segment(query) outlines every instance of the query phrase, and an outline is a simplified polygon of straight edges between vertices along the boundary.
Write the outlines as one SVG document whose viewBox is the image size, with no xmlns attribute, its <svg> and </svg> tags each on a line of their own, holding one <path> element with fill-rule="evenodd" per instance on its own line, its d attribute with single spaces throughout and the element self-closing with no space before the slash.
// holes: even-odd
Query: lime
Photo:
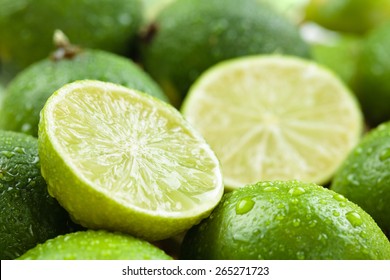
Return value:
<svg viewBox="0 0 390 280">
<path fill-rule="evenodd" d="M 313 182 L 320 184 L 328 182 L 336 170 L 359 140 L 362 132 L 362 114 L 354 97 L 342 82 L 334 74 L 315 63 L 297 57 L 274 55 L 258 55 L 227 60 L 212 67 L 203 74 L 191 88 L 182 106 L 183 115 L 205 138 L 221 161 L 225 186 L 229 189 L 236 188 L 262 180 L 285 180 L 294 179 Z"/>
<path fill-rule="evenodd" d="M 342 79 L 348 86 L 352 88 L 354 87 L 357 65 L 360 54 L 363 37 L 357 35 L 332 31 L 323 28 L 313 23 L 309 23 L 302 26 L 301 30 L 303 34 L 303 37 L 307 39 L 311 46 L 312 54 L 314 60 L 330 69 Z"/>
<path fill-rule="evenodd" d="M 216 63 L 226 59 L 245 55 L 261 53 L 285 53 L 293 55 L 309 57 L 309 47 L 302 39 L 296 26 L 273 9 L 257 0 L 211 0 L 207 1 L 189 0 L 181 0 L 172 2 L 159 12 L 156 18 L 151 24 L 148 32 L 145 36 L 141 45 L 141 58 L 145 68 L 163 88 L 174 104 L 180 104 L 181 100 L 186 94 L 189 87 L 200 74 L 209 67 Z"/>
<path fill-rule="evenodd" d="M 366 119 L 371 128 L 390 119 L 390 109 L 388 105 L 390 101 L 390 54 L 388 51 L 388 47 L 390 44 L 390 22 L 371 31 L 363 41 L 361 54 L 358 61 L 355 87 L 355 91 L 361 104 Z"/>
<path fill-rule="evenodd" d="M 38 147 L 37 138 L 19 133 L 0 130 L 0 244 L 0 259 L 13 259 L 18 257 L 25 252 L 36 245 L 56 236 L 71 231 L 74 226 L 70 221 L 68 214 L 58 203 L 55 199 L 49 196 L 45 182 L 40 173 L 40 163 L 38 155 Z"/>
<path fill-rule="evenodd" d="M 390 210 L 388 206 L 390 202 L 390 123 L 384 123 L 369 132 L 352 152 L 336 174 L 331 185 L 332 189 L 346 196 L 346 197 L 360 206 L 371 215 L 386 234 L 390 237 Z"/>
<path fill-rule="evenodd" d="M 87 228 L 112 230 L 126 232 L 151 241 L 168 238 L 187 229 L 208 215 L 220 200 L 223 192 L 222 176 L 219 163 L 215 155 L 203 138 L 185 121 L 179 112 L 170 105 L 151 96 L 115 84 L 88 80 L 71 83 L 61 88 L 49 98 L 41 113 L 39 128 L 39 153 L 42 163 L 42 173 L 48 184 L 49 191 L 68 211 L 76 221 Z"/>
<path fill-rule="evenodd" d="M 59 236 L 35 247 L 27 252 L 18 259 L 25 260 L 169 260 L 173 259 L 163 251 L 144 240 L 136 238 L 132 236 L 116 232 L 109 232 L 101 230 L 96 231 L 90 230 L 86 230 Z"/>
<path fill-rule="evenodd" d="M 390 259 L 390 242 L 372 218 L 358 206 L 337 193 L 312 183 L 305 183 L 297 181 L 268 181 L 246 186 L 224 195 L 222 200 L 209 217 L 188 231 L 182 245 L 181 258 L 186 259 L 288 259 L 292 260 L 329 259 Z"/>
<path fill-rule="evenodd" d="M 61 29 L 69 36 L 71 40 L 85 47 L 101 49 L 122 54 L 127 53 L 133 41 L 141 23 L 142 7 L 139 0 L 64 0 L 60 1 L 44 0 L 1 0 L 0 23 L 0 58 L 3 62 L 5 67 L 12 68 L 16 72 L 36 61 L 46 58 L 52 50 L 52 37 L 55 29 Z"/>
<path fill-rule="evenodd" d="M 311 0 L 306 6 L 306 20 L 313 21 L 329 29 L 350 33 L 363 34 L 380 25 L 390 19 L 390 0 L 369 0 L 371 1 L 363 0 Z"/>
<path fill-rule="evenodd" d="M 94 79 L 116 83 L 129 87 L 140 90 L 165 100 L 168 100 L 156 83 L 137 65 L 127 58 L 104 51 L 87 49 L 74 54 L 74 56 L 61 58 L 59 60 L 47 59 L 43 60 L 32 65 L 21 72 L 8 84 L 7 91 L 4 97 L 4 102 L 0 109 L 0 128 L 8 130 L 18 131 L 35 136 L 37 136 L 39 117 L 39 113 L 43 107 L 47 99 L 52 93 L 65 84 L 73 81 L 85 79 Z"/>
</svg>

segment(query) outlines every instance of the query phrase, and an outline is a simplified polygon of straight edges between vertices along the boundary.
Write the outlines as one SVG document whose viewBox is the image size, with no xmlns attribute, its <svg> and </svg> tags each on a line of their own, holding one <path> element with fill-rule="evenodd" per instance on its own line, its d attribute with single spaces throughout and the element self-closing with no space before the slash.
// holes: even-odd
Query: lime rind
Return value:
<svg viewBox="0 0 390 280">
<path fill-rule="evenodd" d="M 134 228 L 141 228 L 145 236 L 150 236 L 144 231 L 154 231 L 147 228 L 153 224 L 155 229 L 160 221 L 167 226 L 160 225 L 162 229 L 157 229 L 155 234 L 160 235 L 159 231 L 169 231 L 180 232 L 207 215 L 216 205 L 222 196 L 223 190 L 222 178 L 219 163 L 213 152 L 201 136 L 185 122 L 179 112 L 169 105 L 145 94 L 116 85 L 95 81 L 82 81 L 66 85 L 50 97 L 41 114 L 40 132 L 43 174 L 48 181 L 49 190 L 80 223 L 94 228 L 107 225 L 110 229 L 121 229 L 134 233 Z M 56 164 L 45 162 L 45 158 L 58 160 Z M 90 197 L 90 201 L 84 202 L 83 196 Z M 64 182 L 62 176 L 74 182 Z M 161 235 L 165 237 L 173 233 L 166 233 Z M 79 197 L 74 193 L 79 191 Z M 118 216 L 113 219 L 111 215 Z M 122 219 L 129 220 L 124 223 Z"/>
<path fill-rule="evenodd" d="M 225 185 L 230 189 L 263 180 L 284 180 L 293 179 L 315 182 L 319 184 L 327 183 L 351 149 L 356 145 L 362 134 L 363 128 L 363 118 L 357 100 L 339 78 L 329 70 L 315 63 L 299 58 L 283 55 L 258 55 L 232 59 L 219 63 L 203 73 L 191 88 L 181 110 L 186 119 L 200 131 L 220 159 L 223 171 Z"/>
</svg>

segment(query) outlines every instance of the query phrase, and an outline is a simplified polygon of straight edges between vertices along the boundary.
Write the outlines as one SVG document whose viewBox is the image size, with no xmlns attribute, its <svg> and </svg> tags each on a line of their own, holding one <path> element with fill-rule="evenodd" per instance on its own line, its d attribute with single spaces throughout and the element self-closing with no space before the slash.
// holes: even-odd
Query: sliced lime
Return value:
<svg viewBox="0 0 390 280">
<path fill-rule="evenodd" d="M 362 116 L 359 106 L 352 94 L 340 80 L 329 71 L 308 60 L 286 56 L 265 55 L 240 58 L 223 62 L 206 71 L 192 87 L 182 107 L 182 111 L 186 118 L 201 132 L 221 161 L 226 187 L 235 188 L 262 180 L 285 180 L 294 179 L 321 184 L 327 182 L 360 138 L 362 130 Z"/>
<path fill-rule="evenodd" d="M 199 133 L 193 129 L 173 107 L 151 96 L 115 84 L 89 80 L 84 80 L 65 85 L 50 97 L 41 113 L 39 128 L 39 153 L 41 158 L 42 174 L 47 181 L 49 191 L 80 224 L 90 228 L 99 228 L 123 231 L 150 240 L 164 239 L 187 229 L 208 215 L 220 200 L 223 192 L 222 176 L 219 163 L 214 153 Z"/>
</svg>

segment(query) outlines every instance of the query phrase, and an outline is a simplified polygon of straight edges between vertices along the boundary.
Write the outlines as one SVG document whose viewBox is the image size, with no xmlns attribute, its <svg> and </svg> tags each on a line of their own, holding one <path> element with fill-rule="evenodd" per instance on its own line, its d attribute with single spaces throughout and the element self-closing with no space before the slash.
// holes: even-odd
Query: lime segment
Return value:
<svg viewBox="0 0 390 280">
<path fill-rule="evenodd" d="M 206 216 L 219 201 L 223 191 L 222 178 L 219 163 L 215 155 L 203 138 L 187 123 L 176 109 L 166 103 L 136 91 L 118 85 L 96 81 L 81 81 L 66 85 L 56 92 L 48 101 L 42 111 L 39 134 L 43 174 L 49 185 L 49 190 L 80 223 L 87 227 L 120 230 L 152 240 L 163 239 L 186 229 Z"/>
<path fill-rule="evenodd" d="M 327 182 L 344 159 L 360 138 L 362 127 L 362 115 L 357 102 L 350 92 L 335 75 L 313 63 L 302 59 L 285 56 L 269 55 L 271 56 L 253 56 L 230 60 L 216 65 L 204 73 L 191 88 L 189 94 L 182 107 L 183 114 L 203 135 L 221 160 L 226 187 L 234 188 L 262 180 L 283 180 L 294 179 L 313 182 L 320 184 Z"/>
</svg>

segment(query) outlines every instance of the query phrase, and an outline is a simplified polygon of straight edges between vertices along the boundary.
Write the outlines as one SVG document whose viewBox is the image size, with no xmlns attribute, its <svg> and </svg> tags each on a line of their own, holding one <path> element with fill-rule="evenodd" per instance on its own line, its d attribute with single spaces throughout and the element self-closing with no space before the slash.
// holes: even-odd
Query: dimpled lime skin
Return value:
<svg viewBox="0 0 390 280">
<path fill-rule="evenodd" d="M 0 106 L 0 128 L 7 130 L 17 131 L 32 135 L 37 136 L 38 125 L 39 121 L 39 114 L 46 101 L 51 95 L 55 91 L 65 84 L 78 80 L 89 79 L 93 79 L 115 83 L 142 91 L 165 101 L 168 100 L 157 84 L 137 65 L 129 59 L 105 51 L 97 50 L 85 50 L 70 59 L 62 59 L 58 61 L 47 59 L 37 62 L 18 74 L 9 84 L 4 95 L 3 102 Z"/>
<path fill-rule="evenodd" d="M 40 163 L 38 155 L 37 139 L 31 136 L 19 133 L 7 131 L 0 131 L 0 241 L 0 259 L 14 259 L 38 244 L 43 242 L 60 234 L 63 234 L 71 231 L 73 226 L 68 214 L 58 203 L 55 199 L 49 196 L 46 184 L 40 172 Z"/>
<path fill-rule="evenodd" d="M 253 54 L 266 53 L 282 53 L 306 57 L 310 56 L 309 47 L 301 38 L 296 27 L 282 16 L 278 14 L 257 0 L 211 0 L 207 1 L 187 0 L 174 1 L 162 10 L 151 25 L 151 31 L 141 45 L 141 57 L 146 70 L 160 83 L 169 96 L 184 96 L 190 86 L 201 73 L 212 65 L 225 59 Z"/>
<path fill-rule="evenodd" d="M 114 232 L 86 230 L 59 236 L 35 247 L 17 259 L 24 260 L 171 260 L 172 258 L 159 248 L 143 240 L 122 233 Z"/>
<path fill-rule="evenodd" d="M 272 182 L 262 182 L 244 187 L 235 191 L 225 194 L 219 205 L 208 218 L 188 231 L 184 239 L 181 251 L 181 258 L 186 259 L 314 259 L 390 259 L 390 243 L 386 237 L 371 217 L 359 207 L 338 194 L 334 192 L 314 184 L 291 181 L 276 181 Z"/>
<path fill-rule="evenodd" d="M 390 121 L 381 125 L 367 133 L 358 146 L 355 148 L 335 175 L 331 185 L 331 189 L 343 195 L 357 204 L 370 214 L 386 234 L 390 236 L 390 164 Z"/>
<path fill-rule="evenodd" d="M 383 122 L 390 120 L 390 108 L 388 105 L 390 102 L 390 55 L 388 51 L 388 47 L 390 44 L 390 22 L 389 22 L 373 30 L 363 41 L 360 56 L 357 63 L 357 69 L 354 87 L 357 96 L 361 104 L 367 122 L 369 126 L 374 127 Z"/>
<path fill-rule="evenodd" d="M 69 38 L 73 42 L 84 47 L 101 49 L 121 54 L 127 53 L 134 41 L 142 20 L 142 5 L 140 0 L 64 0 L 60 1 L 44 0 L 2 0 L 0 15 L 0 57 L 8 71 L 17 72 L 34 62 L 46 58 L 53 49 L 53 34 L 56 29 L 62 30 Z"/>
</svg>

